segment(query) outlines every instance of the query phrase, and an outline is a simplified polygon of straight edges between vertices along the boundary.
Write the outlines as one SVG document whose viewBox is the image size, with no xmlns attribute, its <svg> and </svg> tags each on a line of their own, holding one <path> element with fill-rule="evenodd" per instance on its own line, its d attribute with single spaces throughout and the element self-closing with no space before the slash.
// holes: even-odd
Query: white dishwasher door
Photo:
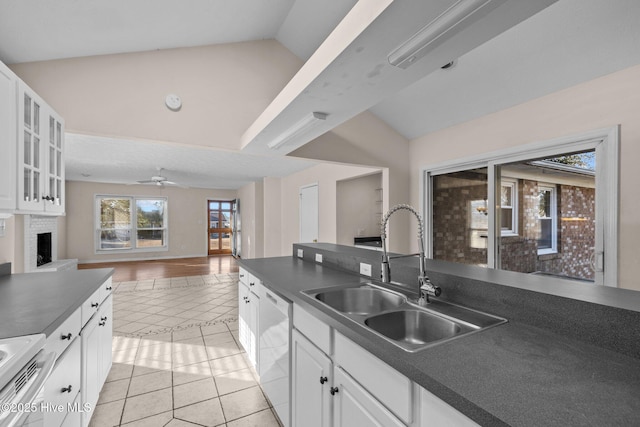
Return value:
<svg viewBox="0 0 640 427">
<path fill-rule="evenodd" d="M 289 383 L 290 367 L 290 323 L 292 306 L 290 302 L 283 299 L 262 285 L 258 288 L 260 293 L 259 322 L 259 374 L 262 387 L 285 427 L 290 426 L 290 387 Z"/>
</svg>

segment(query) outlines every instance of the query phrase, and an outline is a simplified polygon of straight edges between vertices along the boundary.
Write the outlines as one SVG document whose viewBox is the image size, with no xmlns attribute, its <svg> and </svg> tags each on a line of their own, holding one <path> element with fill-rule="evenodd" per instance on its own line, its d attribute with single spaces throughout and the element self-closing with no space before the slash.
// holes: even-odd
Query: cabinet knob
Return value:
<svg viewBox="0 0 640 427">
<path fill-rule="evenodd" d="M 99 306 L 99 304 L 97 303 L 91 303 L 91 307 L 95 307 L 94 308 Z"/>
<path fill-rule="evenodd" d="M 101 316 L 101 321 L 105 321 L 109 318 L 106 316 L 102 317 Z"/>
<path fill-rule="evenodd" d="M 328 378 L 326 377 L 320 377 L 320 383 L 323 384 L 328 381 Z"/>
<path fill-rule="evenodd" d="M 67 386 L 69 387 L 65 387 L 61 389 L 61 393 L 63 393 L 68 392 L 66 393 L 71 393 L 72 389 L 72 385 Z"/>
<path fill-rule="evenodd" d="M 67 333 L 69 334 L 63 335 L 65 334 L 61 335 L 61 339 L 64 340 L 71 340 L 72 336 L 72 333 Z"/>
<path fill-rule="evenodd" d="M 249 298 L 246 296 L 244 296 L 243 299 L 246 300 Z"/>
<path fill-rule="evenodd" d="M 101 322 L 97 325 L 101 326 L 105 326 L 106 322 L 102 321 L 104 322 Z"/>
<path fill-rule="evenodd" d="M 250 286 L 254 286 L 256 284 L 254 282 L 250 282 L 249 284 Z"/>
<path fill-rule="evenodd" d="M 112 289 L 112 287 L 110 286 L 105 288 L 107 289 L 105 290 L 111 291 Z"/>
<path fill-rule="evenodd" d="M 250 303 L 250 301 L 251 300 L 247 299 L 246 298 L 245 303 Z"/>
<path fill-rule="evenodd" d="M 330 392 L 331 395 L 335 395 L 339 391 L 338 387 L 331 387 Z"/>
</svg>

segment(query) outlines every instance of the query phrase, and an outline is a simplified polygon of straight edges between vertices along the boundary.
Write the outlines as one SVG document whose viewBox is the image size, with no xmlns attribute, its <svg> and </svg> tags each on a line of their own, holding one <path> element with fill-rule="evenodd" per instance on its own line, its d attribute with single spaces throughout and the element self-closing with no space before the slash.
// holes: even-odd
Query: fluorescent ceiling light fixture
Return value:
<svg viewBox="0 0 640 427">
<path fill-rule="evenodd" d="M 430 52 L 442 43 L 472 24 L 485 16 L 494 9 L 508 0 L 458 0 L 444 12 L 424 27 L 413 36 L 389 54 L 388 60 L 391 65 L 405 69 Z"/>
<path fill-rule="evenodd" d="M 267 144 L 270 149 L 277 149 L 283 145 L 299 137 L 325 121 L 328 114 L 320 112 L 314 112 L 306 116 L 286 131 Z"/>
</svg>

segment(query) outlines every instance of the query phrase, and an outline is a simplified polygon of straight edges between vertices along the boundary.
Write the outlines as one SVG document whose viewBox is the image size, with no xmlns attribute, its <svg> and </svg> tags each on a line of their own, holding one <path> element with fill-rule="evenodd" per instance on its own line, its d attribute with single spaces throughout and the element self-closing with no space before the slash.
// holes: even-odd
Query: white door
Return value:
<svg viewBox="0 0 640 427">
<path fill-rule="evenodd" d="M 327 427 L 331 425 L 331 408 L 332 400 L 330 395 L 332 363 L 330 359 L 296 330 L 292 330 L 292 383 L 292 425 L 296 427 L 300 426 L 317 427 Z"/>
<path fill-rule="evenodd" d="M 334 367 L 334 386 L 331 390 L 334 397 L 334 427 L 364 426 L 379 427 L 401 427 L 405 425 L 401 422 L 379 402 L 340 368 Z"/>
<path fill-rule="evenodd" d="M 299 243 L 309 243 L 318 241 L 318 231 L 319 227 L 318 218 L 318 211 L 319 207 L 318 200 L 318 185 L 316 184 L 305 186 L 300 188 L 300 238 Z"/>
</svg>

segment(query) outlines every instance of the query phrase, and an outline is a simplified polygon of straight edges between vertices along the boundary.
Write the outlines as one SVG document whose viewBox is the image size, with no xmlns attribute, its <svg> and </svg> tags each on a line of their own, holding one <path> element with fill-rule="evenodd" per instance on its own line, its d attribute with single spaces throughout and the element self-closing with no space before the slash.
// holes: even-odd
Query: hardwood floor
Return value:
<svg viewBox="0 0 640 427">
<path fill-rule="evenodd" d="M 238 265 L 235 259 L 229 255 L 217 255 L 204 257 L 171 259 L 117 262 L 113 262 L 82 264 L 78 265 L 78 269 L 115 268 L 113 282 L 119 282 L 179 277 L 238 272 Z"/>
</svg>

